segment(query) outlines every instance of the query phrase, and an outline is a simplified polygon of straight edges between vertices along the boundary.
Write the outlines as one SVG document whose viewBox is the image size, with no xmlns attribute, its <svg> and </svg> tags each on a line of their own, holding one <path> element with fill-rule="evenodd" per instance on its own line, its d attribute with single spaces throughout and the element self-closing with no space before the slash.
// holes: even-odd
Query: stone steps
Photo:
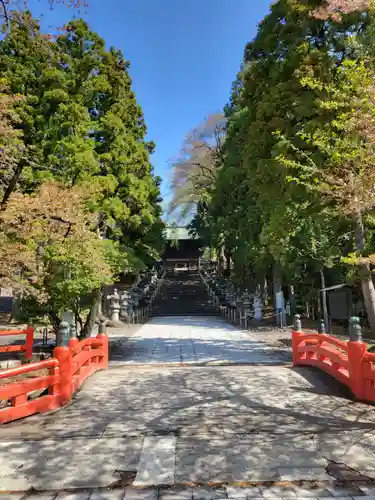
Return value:
<svg viewBox="0 0 375 500">
<path fill-rule="evenodd" d="M 199 274 L 184 272 L 174 275 L 167 275 L 159 294 L 153 305 L 152 312 L 152 316 L 156 317 L 165 316 L 217 316 L 218 312 L 207 293 L 206 289 L 201 281 Z"/>
</svg>

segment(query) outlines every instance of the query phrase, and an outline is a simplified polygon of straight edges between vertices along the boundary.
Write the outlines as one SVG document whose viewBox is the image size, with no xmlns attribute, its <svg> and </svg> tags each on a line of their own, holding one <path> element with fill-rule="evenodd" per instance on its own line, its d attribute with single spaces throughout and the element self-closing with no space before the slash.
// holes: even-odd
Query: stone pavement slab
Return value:
<svg viewBox="0 0 375 500">
<path fill-rule="evenodd" d="M 79 492 L 67 491 L 51 493 L 45 493 L 36 491 L 16 494 L 0 494 L 0 500 L 24 500 L 29 499 L 52 500 L 221 500 L 225 499 L 240 500 L 301 500 L 305 499 L 312 500 L 328 499 L 343 500 L 375 500 L 375 495 L 366 495 L 366 485 L 361 484 L 336 486 L 329 482 L 318 485 L 313 483 L 304 487 L 286 484 L 255 487 L 230 486 L 215 487 L 211 486 L 146 488 L 135 488 L 131 486 L 123 488 L 79 491 Z"/>
<path fill-rule="evenodd" d="M 130 488 L 126 490 L 124 500 L 157 500 L 158 498 L 158 489 L 138 490 L 130 489 Z"/>
<path fill-rule="evenodd" d="M 239 329 L 227 323 L 221 317 L 201 317 L 161 317 L 153 318 L 128 339 L 118 342 L 116 347 L 112 349 L 113 354 L 112 363 L 124 365 L 129 364 L 161 364 L 168 363 L 177 364 L 181 363 L 186 364 L 281 364 L 291 361 L 290 352 L 286 349 L 273 347 L 259 340 L 248 332 Z"/>
<path fill-rule="evenodd" d="M 125 496 L 125 491 L 117 490 L 111 490 L 109 491 L 102 491 L 94 492 L 89 495 L 89 500 L 123 500 Z M 56 500 L 59 500 L 58 496 Z"/>
<path fill-rule="evenodd" d="M 98 438 L 88 439 L 82 438 L 14 441 L 0 442 L 0 469 L 3 473 L 0 477 L 0 490 L 16 490 L 21 474 L 23 478 L 22 489 L 26 490 L 32 487 L 43 490 L 73 488 L 105 487 L 119 480 L 120 476 L 115 470 L 137 470 L 142 442 L 141 439 L 126 439 L 118 437 L 103 439 Z"/>
<path fill-rule="evenodd" d="M 87 500 L 90 498 L 90 494 L 89 492 L 85 493 L 74 493 L 62 492 L 57 495 L 56 500 Z"/>
<path fill-rule="evenodd" d="M 138 466 L 136 478 L 133 484 L 137 487 L 148 487 L 161 484 L 168 485 L 173 485 L 175 481 L 174 473 L 175 471 L 175 460 L 176 436 L 159 437 L 153 436 L 146 436 L 143 442 L 142 452 Z"/>
<path fill-rule="evenodd" d="M 261 493 L 261 491 L 259 487 L 247 487 L 243 488 L 237 487 L 232 487 L 228 486 L 226 489 L 228 497 L 234 500 L 245 500 L 248 498 L 261 498 L 263 497 Z"/>
<path fill-rule="evenodd" d="M 179 487 L 175 488 L 161 489 L 159 492 L 159 500 L 192 500 L 193 496 L 193 489 L 190 487 L 180 488 L 182 487 Z"/>
</svg>

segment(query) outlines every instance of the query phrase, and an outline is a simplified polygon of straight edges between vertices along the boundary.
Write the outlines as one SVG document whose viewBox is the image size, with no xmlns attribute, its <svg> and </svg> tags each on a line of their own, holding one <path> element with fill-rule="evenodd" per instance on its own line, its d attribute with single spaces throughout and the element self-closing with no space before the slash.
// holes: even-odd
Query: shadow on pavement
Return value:
<svg viewBox="0 0 375 500">
<path fill-rule="evenodd" d="M 121 369 L 96 374 L 88 380 L 69 406 L 52 414 L 36 416 L 20 422 L 2 427 L 0 487 L 6 481 L 24 481 L 24 486 L 43 488 L 95 486 L 106 486 L 116 479 L 115 470 L 136 470 L 145 436 L 176 435 L 176 482 L 199 481 L 277 480 L 288 472 L 293 475 L 299 469 L 322 475 L 329 460 L 342 462 L 365 473 L 373 473 L 375 454 L 375 415 L 374 408 L 331 395 L 329 389 L 316 393 L 310 392 L 316 384 L 312 376 L 309 382 L 301 372 L 283 367 L 186 368 L 157 368 L 148 367 L 141 370 Z"/>
</svg>

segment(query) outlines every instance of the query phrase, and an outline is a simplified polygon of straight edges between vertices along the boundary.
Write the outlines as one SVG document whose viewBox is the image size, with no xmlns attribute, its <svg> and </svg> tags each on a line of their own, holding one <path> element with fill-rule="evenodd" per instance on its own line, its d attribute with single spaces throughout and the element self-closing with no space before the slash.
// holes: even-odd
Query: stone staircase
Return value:
<svg viewBox="0 0 375 500">
<path fill-rule="evenodd" d="M 180 271 L 173 275 L 172 271 L 166 275 L 160 291 L 153 305 L 151 316 L 217 316 L 218 312 L 207 292 L 198 272 L 190 271 Z"/>
</svg>

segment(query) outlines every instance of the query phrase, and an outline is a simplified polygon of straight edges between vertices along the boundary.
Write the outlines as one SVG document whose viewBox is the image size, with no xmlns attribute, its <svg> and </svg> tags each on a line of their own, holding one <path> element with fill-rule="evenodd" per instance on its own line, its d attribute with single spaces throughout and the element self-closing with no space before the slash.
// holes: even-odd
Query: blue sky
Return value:
<svg viewBox="0 0 375 500">
<path fill-rule="evenodd" d="M 90 26 L 104 38 L 106 43 L 122 50 L 126 58 L 131 62 L 130 71 L 136 96 L 144 111 L 149 137 L 156 142 L 157 148 L 152 160 L 156 173 L 163 178 L 162 193 L 165 200 L 169 199 L 170 159 L 178 154 L 185 135 L 190 129 L 197 125 L 209 114 L 220 111 L 228 100 L 231 86 L 241 63 L 245 44 L 254 37 L 258 22 L 269 12 L 270 0 L 88 0 L 89 6 L 83 17 L 89 22 Z M 72 14 L 71 10 L 59 6 L 53 13 L 48 11 L 44 16 L 44 25 L 60 25 L 67 21 Z M 31 9 L 38 15 L 47 0 L 30 0 Z"/>
</svg>

